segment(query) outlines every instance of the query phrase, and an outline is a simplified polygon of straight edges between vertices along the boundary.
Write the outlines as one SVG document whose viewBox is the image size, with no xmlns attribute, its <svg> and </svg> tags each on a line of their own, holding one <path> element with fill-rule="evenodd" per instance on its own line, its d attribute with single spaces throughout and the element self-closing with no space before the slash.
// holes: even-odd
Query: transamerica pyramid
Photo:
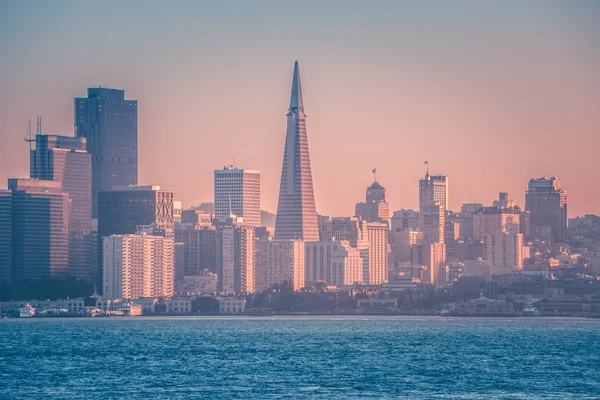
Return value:
<svg viewBox="0 0 600 400">
<path fill-rule="evenodd" d="M 287 115 L 287 129 L 277 213 L 276 219 L 274 239 L 302 239 L 306 241 L 319 241 L 317 216 L 316 211 L 306 126 L 306 117 L 304 110 L 298 62 L 296 61 L 294 67 L 290 105 Z"/>
</svg>

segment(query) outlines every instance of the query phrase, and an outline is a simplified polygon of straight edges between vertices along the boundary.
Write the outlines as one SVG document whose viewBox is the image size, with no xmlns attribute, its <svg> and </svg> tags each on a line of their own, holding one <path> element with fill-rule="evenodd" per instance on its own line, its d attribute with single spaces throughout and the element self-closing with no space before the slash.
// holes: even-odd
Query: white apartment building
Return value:
<svg viewBox="0 0 600 400">
<path fill-rule="evenodd" d="M 165 297 L 172 296 L 174 291 L 174 237 L 153 236 L 143 233 L 139 234 L 115 235 L 103 238 L 103 294 L 105 298 L 117 298 L 134 299 L 142 297 Z"/>
</svg>

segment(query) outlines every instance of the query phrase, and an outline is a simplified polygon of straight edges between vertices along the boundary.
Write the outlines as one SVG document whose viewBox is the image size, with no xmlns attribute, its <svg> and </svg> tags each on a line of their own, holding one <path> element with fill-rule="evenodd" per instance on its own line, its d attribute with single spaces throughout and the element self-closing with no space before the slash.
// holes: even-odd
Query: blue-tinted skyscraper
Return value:
<svg viewBox="0 0 600 400">
<path fill-rule="evenodd" d="M 98 213 L 98 192 L 107 191 L 116 186 L 136 185 L 138 181 L 138 135 L 137 100 L 125 100 L 124 90 L 103 88 L 88 88 L 88 98 L 75 98 L 75 127 L 77 136 L 87 138 L 87 150 L 92 154 L 92 214 L 95 219 Z"/>
</svg>

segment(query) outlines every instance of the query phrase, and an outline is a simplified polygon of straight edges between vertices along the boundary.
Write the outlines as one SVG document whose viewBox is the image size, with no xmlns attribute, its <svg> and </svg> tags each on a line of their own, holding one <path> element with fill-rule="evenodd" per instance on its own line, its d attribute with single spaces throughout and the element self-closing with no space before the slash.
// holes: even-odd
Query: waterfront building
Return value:
<svg viewBox="0 0 600 400">
<path fill-rule="evenodd" d="M 175 242 L 173 237 L 154 236 L 141 232 L 137 234 L 113 235 L 103 238 L 103 293 L 104 297 L 113 299 L 117 298 L 134 299 L 142 297 L 168 297 L 174 294 L 175 257 L 174 252 Z"/>
<path fill-rule="evenodd" d="M 12 193 L 10 190 L 0 189 L 0 283 L 10 283 L 12 280 Z"/>
<path fill-rule="evenodd" d="M 280 187 L 274 239 L 302 239 L 306 241 L 315 241 L 319 240 L 317 217 L 312 177 L 306 125 L 306 116 L 304 108 L 298 63 L 296 62 L 294 68 L 290 105 L 287 117 L 287 128 Z"/>
<path fill-rule="evenodd" d="M 554 241 L 562 241 L 566 240 L 567 228 L 567 194 L 565 190 L 561 188 L 560 179 L 553 177 L 544 177 L 530 180 L 526 194 L 526 209 L 530 214 L 530 221 L 531 233 L 533 236 L 538 235 L 542 232 L 549 230 Z"/>
<path fill-rule="evenodd" d="M 219 314 L 241 314 L 245 312 L 246 301 L 243 298 L 241 299 L 230 297 L 225 297 L 221 298 L 217 298 L 219 305 Z"/>
<path fill-rule="evenodd" d="M 304 241 L 300 240 L 264 240 L 262 239 L 255 242 L 256 248 L 256 291 L 259 292 L 276 284 L 280 284 L 286 282 L 296 291 L 305 286 L 305 252 Z"/>
<path fill-rule="evenodd" d="M 88 98 L 75 98 L 74 106 L 76 136 L 86 138 L 86 147 L 92 158 L 92 217 L 96 218 L 98 214 L 98 192 L 111 190 L 115 186 L 138 185 L 138 125 L 137 100 L 125 100 L 124 90 L 95 87 L 87 90 Z"/>
<path fill-rule="evenodd" d="M 245 224 L 256 227 L 261 225 L 260 196 L 260 171 L 255 170 L 239 169 L 231 165 L 226 165 L 222 169 L 214 171 L 214 196 L 215 218 L 226 218 L 232 213 L 238 217 L 243 219 Z"/>
<path fill-rule="evenodd" d="M 37 134 L 35 140 L 35 149 L 30 152 L 30 175 L 32 179 L 60 181 L 62 191 L 68 194 L 70 199 L 69 210 L 69 274 L 77 279 L 91 281 L 93 277 L 92 262 L 92 248 L 95 244 L 91 240 L 92 218 L 92 165 L 91 156 L 86 149 L 86 139 L 82 137 L 74 137 L 49 134 Z"/>
</svg>

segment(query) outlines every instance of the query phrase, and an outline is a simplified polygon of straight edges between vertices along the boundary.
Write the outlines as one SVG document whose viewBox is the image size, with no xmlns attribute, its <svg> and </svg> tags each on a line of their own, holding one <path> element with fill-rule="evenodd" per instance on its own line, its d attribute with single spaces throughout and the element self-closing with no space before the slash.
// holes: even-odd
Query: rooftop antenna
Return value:
<svg viewBox="0 0 600 400">
<path fill-rule="evenodd" d="M 429 172 L 428 161 L 425 161 L 424 163 L 426 166 L 426 177 L 430 176 L 429 175 Z"/>
<path fill-rule="evenodd" d="M 29 152 L 31 158 L 32 148 L 32 143 L 36 140 L 32 139 L 32 135 L 31 118 L 31 117 L 29 117 L 28 126 L 28 136 L 23 140 L 28 143 L 29 147 Z M 30 170 L 30 175 L 36 176 L 37 171 L 36 170 L 36 159 L 37 158 L 33 157 L 34 162 L 33 171 Z M 33 174 L 31 174 L 31 172 L 33 172 Z"/>
</svg>

